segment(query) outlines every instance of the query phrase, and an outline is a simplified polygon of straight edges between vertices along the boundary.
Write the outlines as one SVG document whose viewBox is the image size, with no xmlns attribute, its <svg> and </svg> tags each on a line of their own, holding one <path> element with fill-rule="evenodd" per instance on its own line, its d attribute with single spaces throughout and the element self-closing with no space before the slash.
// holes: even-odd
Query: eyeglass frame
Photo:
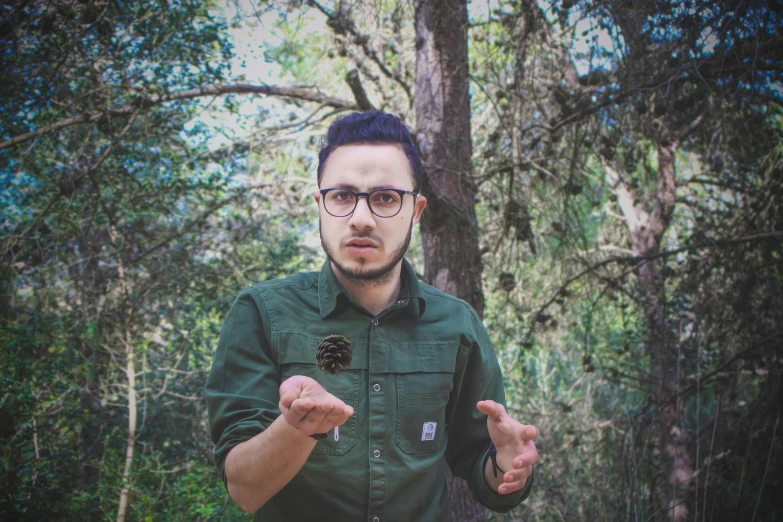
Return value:
<svg viewBox="0 0 783 522">
<path fill-rule="evenodd" d="M 378 188 L 368 192 L 356 192 L 348 188 L 340 187 L 332 187 L 334 188 L 319 189 L 323 202 L 324 208 L 329 215 L 338 218 L 348 217 L 354 213 L 359 201 L 363 195 L 366 199 L 368 208 L 374 216 L 385 219 L 394 217 L 401 212 L 404 201 L 404 195 L 411 194 L 414 198 L 414 204 L 419 193 L 412 191 L 405 190 L 387 187 Z M 369 196 L 374 193 L 380 191 L 392 191 L 398 193 L 401 199 L 400 208 L 393 214 L 389 216 L 382 216 L 376 213 L 372 208 Z M 355 203 L 353 209 L 347 214 L 340 216 L 331 213 L 328 209 L 326 203 L 326 196 L 329 191 L 339 190 L 353 193 L 356 197 Z"/>
</svg>

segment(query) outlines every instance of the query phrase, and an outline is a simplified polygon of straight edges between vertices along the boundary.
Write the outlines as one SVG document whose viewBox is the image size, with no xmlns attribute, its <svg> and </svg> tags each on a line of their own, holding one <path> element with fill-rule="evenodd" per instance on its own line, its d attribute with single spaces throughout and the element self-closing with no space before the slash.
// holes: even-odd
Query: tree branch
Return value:
<svg viewBox="0 0 783 522">
<path fill-rule="evenodd" d="M 346 74 L 346 81 L 350 87 L 360 111 L 372 111 L 376 110 L 370 101 L 363 86 L 357 69 L 353 69 Z"/>
<path fill-rule="evenodd" d="M 207 96 L 216 96 L 228 94 L 258 94 L 292 98 L 315 102 L 336 108 L 348 108 L 356 106 L 349 101 L 325 95 L 321 93 L 294 87 L 283 87 L 263 85 L 234 84 L 236 85 L 223 85 L 183 91 L 150 99 L 155 104 Z"/>
<path fill-rule="evenodd" d="M 185 234 L 204 221 L 216 211 L 235 200 L 245 195 L 249 190 L 256 189 L 267 188 L 270 184 L 259 184 L 241 189 L 232 195 L 217 202 L 209 207 L 196 217 L 188 222 L 184 226 L 165 237 L 133 258 L 127 265 L 132 266 L 136 264 L 145 257 Z"/>
<path fill-rule="evenodd" d="M 308 4 L 317 9 L 329 18 L 328 24 L 336 34 L 341 35 L 347 33 L 353 37 L 353 42 L 361 47 L 365 55 L 373 61 L 383 74 L 397 83 L 402 87 L 412 106 L 413 102 L 413 95 L 410 87 L 403 79 L 400 75 L 390 70 L 375 50 L 370 47 L 369 42 L 369 37 L 359 33 L 347 10 L 338 8 L 333 11 L 330 11 L 315 0 L 308 0 Z"/>
<path fill-rule="evenodd" d="M 676 141 L 679 142 L 683 141 L 684 139 L 698 128 L 702 122 L 704 118 L 704 113 L 702 113 L 697 117 L 686 127 L 679 132 L 676 136 Z"/>
<path fill-rule="evenodd" d="M 87 113 L 74 117 L 65 119 L 40 128 L 35 131 L 19 135 L 15 137 L 0 143 L 0 150 L 11 147 L 15 145 L 29 140 L 61 129 L 69 126 L 88 123 L 93 123 L 97 122 L 101 115 L 100 113 Z"/>
<path fill-rule="evenodd" d="M 613 256 L 598 262 L 566 280 L 548 300 L 532 315 L 531 324 L 524 342 L 528 341 L 534 330 L 537 319 L 560 296 L 565 294 L 569 286 L 586 275 L 595 271 L 602 267 L 614 263 L 625 265 L 636 265 L 648 262 L 659 258 L 668 257 L 682 252 L 747 243 L 778 240 L 783 240 L 783 232 L 770 232 L 735 238 L 718 239 L 711 241 L 664 251 L 644 256 Z"/>
<path fill-rule="evenodd" d="M 26 141 L 75 125 L 96 123 L 106 115 L 116 117 L 129 116 L 140 110 L 145 110 L 164 103 L 210 96 L 219 96 L 229 94 L 253 94 L 291 98 L 319 103 L 323 105 L 341 109 L 347 109 L 356 107 L 355 103 L 345 100 L 302 88 L 261 85 L 236 84 L 232 85 L 221 85 L 196 89 L 192 89 L 156 96 L 139 96 L 129 103 L 117 109 L 101 112 L 91 112 L 58 121 L 40 128 L 35 131 L 16 136 L 0 143 L 0 151 Z"/>
</svg>

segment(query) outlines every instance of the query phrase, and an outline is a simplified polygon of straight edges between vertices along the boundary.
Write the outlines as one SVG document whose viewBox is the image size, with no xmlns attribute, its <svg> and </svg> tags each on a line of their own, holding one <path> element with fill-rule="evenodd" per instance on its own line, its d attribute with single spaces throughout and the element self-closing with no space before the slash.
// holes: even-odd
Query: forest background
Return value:
<svg viewBox="0 0 783 522">
<path fill-rule="evenodd" d="M 517 418 L 540 428 L 536 489 L 528 501 L 509 514 L 486 513 L 472 502 L 459 480 L 449 480 L 454 520 L 713 520 L 782 520 L 783 488 L 780 406 L 783 395 L 783 3 L 772 0 L 579 0 L 487 2 L 454 0 L 375 1 L 9 0 L 0 9 L 0 442 L 0 520 L 248 520 L 229 499 L 214 469 L 202 392 L 223 318 L 237 292 L 253 282 L 321 267 L 314 193 L 318 141 L 332 119 L 354 110 L 381 109 L 400 115 L 413 130 L 427 170 L 423 190 L 430 202 L 408 255 L 422 280 L 467 300 L 483 315 L 506 379 L 509 409 Z"/>
</svg>

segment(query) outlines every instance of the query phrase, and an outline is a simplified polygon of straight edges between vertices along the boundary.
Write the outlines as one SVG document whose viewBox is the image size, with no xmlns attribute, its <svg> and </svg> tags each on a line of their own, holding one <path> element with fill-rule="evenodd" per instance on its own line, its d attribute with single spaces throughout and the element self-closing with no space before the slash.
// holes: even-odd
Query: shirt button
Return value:
<svg viewBox="0 0 783 522">
<path fill-rule="evenodd" d="M 372 322 L 372 323 L 374 326 L 378 326 L 378 320 L 376 319 L 375 318 Z"/>
<path fill-rule="evenodd" d="M 376 449 L 373 453 L 374 457 L 379 458 L 381 454 L 381 452 L 380 451 Z"/>
<path fill-rule="evenodd" d="M 377 384 L 377 383 L 373 385 L 373 390 L 377 392 L 378 392 L 382 389 L 381 388 L 380 384 Z"/>
<path fill-rule="evenodd" d="M 377 517 L 375 517 L 371 520 L 374 522 L 380 522 L 380 519 Z"/>
</svg>

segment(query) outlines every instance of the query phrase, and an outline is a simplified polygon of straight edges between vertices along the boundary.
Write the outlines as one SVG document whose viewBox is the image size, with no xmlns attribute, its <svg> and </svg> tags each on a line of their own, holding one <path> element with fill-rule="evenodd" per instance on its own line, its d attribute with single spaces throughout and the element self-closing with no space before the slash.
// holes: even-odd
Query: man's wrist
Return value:
<svg viewBox="0 0 783 522">
<path fill-rule="evenodd" d="M 503 450 L 498 450 L 492 441 L 490 444 L 490 453 L 494 448 L 495 454 L 495 461 L 499 469 L 502 469 L 504 473 L 510 471 L 514 469 L 513 462 L 514 459 L 517 455 L 517 453 L 513 451 L 509 453 Z"/>
<path fill-rule="evenodd" d="M 489 455 L 493 473 L 493 477 L 498 478 L 498 471 L 502 474 L 506 472 L 498 465 L 497 460 L 497 450 L 493 442 L 491 440 L 489 448 Z"/>
</svg>

